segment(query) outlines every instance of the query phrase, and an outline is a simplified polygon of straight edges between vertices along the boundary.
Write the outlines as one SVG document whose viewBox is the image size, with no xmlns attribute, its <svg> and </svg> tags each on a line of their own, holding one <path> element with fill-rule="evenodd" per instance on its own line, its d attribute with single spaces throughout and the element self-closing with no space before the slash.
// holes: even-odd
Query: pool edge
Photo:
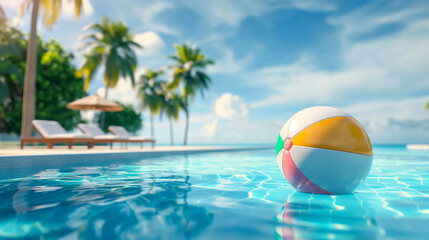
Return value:
<svg viewBox="0 0 429 240">
<path fill-rule="evenodd" d="M 204 153 L 239 151 L 251 151 L 256 150 L 275 149 L 270 146 L 262 146 L 260 147 L 224 147 L 208 148 L 188 149 L 166 150 L 136 151 L 113 152 L 73 153 L 39 154 L 8 155 L 0 156 L 0 170 L 20 168 L 21 167 L 38 167 L 43 166 L 50 167 L 59 166 L 65 164 L 76 163 L 84 161 L 88 161 L 95 162 L 127 159 L 151 157 L 170 155 L 180 155 Z"/>
</svg>

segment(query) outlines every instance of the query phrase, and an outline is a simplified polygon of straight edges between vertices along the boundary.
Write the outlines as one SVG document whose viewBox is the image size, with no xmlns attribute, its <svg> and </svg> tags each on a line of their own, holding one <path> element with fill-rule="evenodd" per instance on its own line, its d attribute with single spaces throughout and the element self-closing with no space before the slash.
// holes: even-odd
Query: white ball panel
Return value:
<svg viewBox="0 0 429 240">
<path fill-rule="evenodd" d="M 318 186 L 329 192 L 336 194 L 341 194 L 352 193 L 363 181 L 367 176 L 371 168 L 372 162 L 372 156 L 339 151 L 301 146 L 293 146 L 291 150 L 291 155 L 294 162 L 298 169 L 311 181 Z"/>
<path fill-rule="evenodd" d="M 282 151 L 281 149 L 277 155 L 277 162 L 280 169 L 283 175 L 283 156 L 285 151 L 283 148 Z"/>
<path fill-rule="evenodd" d="M 283 126 L 280 132 L 280 135 L 283 140 L 284 140 L 288 137 L 289 127 L 290 124 L 293 118 L 292 116 Z"/>
<path fill-rule="evenodd" d="M 284 139 L 288 137 L 291 138 L 295 137 L 298 133 L 307 127 L 315 123 L 328 118 L 342 116 L 346 116 L 351 117 L 350 115 L 343 111 L 339 109 L 331 107 L 323 106 L 318 106 L 314 107 L 311 107 L 303 110 L 297 113 L 289 119 L 290 123 L 286 130 L 282 129 L 281 133 L 286 132 L 288 133 L 280 136 Z"/>
</svg>

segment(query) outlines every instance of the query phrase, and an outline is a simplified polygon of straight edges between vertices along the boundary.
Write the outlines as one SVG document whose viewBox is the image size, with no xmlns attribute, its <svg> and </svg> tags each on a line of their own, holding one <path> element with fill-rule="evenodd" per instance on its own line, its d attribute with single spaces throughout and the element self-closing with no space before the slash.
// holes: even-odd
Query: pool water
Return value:
<svg viewBox="0 0 429 240">
<path fill-rule="evenodd" d="M 67 167 L 60 169 L 32 169 L 28 172 L 22 171 L 0 180 L 0 238 L 87 239 L 245 239 L 325 239 L 334 238 L 371 239 L 382 238 L 429 239 L 429 151 L 407 150 L 403 147 L 375 147 L 374 152 L 374 163 L 368 178 L 355 194 L 336 196 L 309 194 L 296 192 L 284 179 L 278 168 L 274 150 L 260 150 L 168 156 L 145 159 L 123 160 L 103 165 L 92 166 L 88 164 L 77 167 Z"/>
</svg>

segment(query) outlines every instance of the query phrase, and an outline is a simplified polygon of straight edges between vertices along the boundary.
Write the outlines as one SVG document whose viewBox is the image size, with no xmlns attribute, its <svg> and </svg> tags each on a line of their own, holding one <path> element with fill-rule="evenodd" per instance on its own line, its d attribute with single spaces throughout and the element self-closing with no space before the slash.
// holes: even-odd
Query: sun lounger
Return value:
<svg viewBox="0 0 429 240">
<path fill-rule="evenodd" d="M 127 142 L 138 143 L 142 144 L 141 145 L 141 148 L 143 148 L 143 143 L 148 142 L 152 143 L 152 147 L 154 147 L 155 141 L 155 139 L 153 138 L 144 137 L 140 136 L 131 136 L 131 135 L 124 127 L 120 126 L 110 126 L 108 129 L 110 132 L 117 136 L 125 137 L 127 138 Z"/>
<path fill-rule="evenodd" d="M 82 131 L 82 132 L 91 137 L 94 139 L 94 143 L 108 143 L 110 144 L 110 148 L 112 148 L 112 144 L 115 142 L 123 143 L 128 141 L 128 138 L 125 136 L 107 134 L 101 129 L 96 125 L 92 124 L 87 124 L 81 123 L 76 126 Z"/>
<path fill-rule="evenodd" d="M 90 136 L 82 134 L 68 133 L 65 130 L 59 123 L 55 121 L 41 120 L 33 120 L 32 123 L 33 128 L 38 132 L 41 138 L 21 138 L 21 149 L 23 148 L 25 143 L 36 143 L 40 142 L 42 143 L 46 143 L 48 148 L 52 148 L 55 143 L 67 143 L 70 150 L 73 143 L 84 143 L 88 144 L 88 148 L 91 148 L 93 145 L 93 140 Z"/>
</svg>

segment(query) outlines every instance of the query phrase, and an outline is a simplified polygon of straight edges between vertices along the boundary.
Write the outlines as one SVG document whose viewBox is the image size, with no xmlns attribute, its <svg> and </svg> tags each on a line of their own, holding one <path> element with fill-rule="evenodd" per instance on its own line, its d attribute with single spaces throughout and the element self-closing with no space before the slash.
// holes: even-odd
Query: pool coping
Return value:
<svg viewBox="0 0 429 240">
<path fill-rule="evenodd" d="M 106 162 L 114 160 L 120 160 L 141 158 L 162 156 L 169 155 L 182 155 L 202 153 L 224 152 L 274 149 L 274 147 L 268 146 L 263 146 L 259 147 L 204 147 L 194 148 L 166 149 L 134 150 L 118 151 L 85 152 L 55 153 L 30 154 L 0 155 L 0 170 L 45 166 L 48 167 L 54 167 L 61 166 L 65 164 L 89 163 Z"/>
<path fill-rule="evenodd" d="M 418 150 L 429 150 L 429 144 L 407 144 L 406 147 L 407 149 Z"/>
</svg>

